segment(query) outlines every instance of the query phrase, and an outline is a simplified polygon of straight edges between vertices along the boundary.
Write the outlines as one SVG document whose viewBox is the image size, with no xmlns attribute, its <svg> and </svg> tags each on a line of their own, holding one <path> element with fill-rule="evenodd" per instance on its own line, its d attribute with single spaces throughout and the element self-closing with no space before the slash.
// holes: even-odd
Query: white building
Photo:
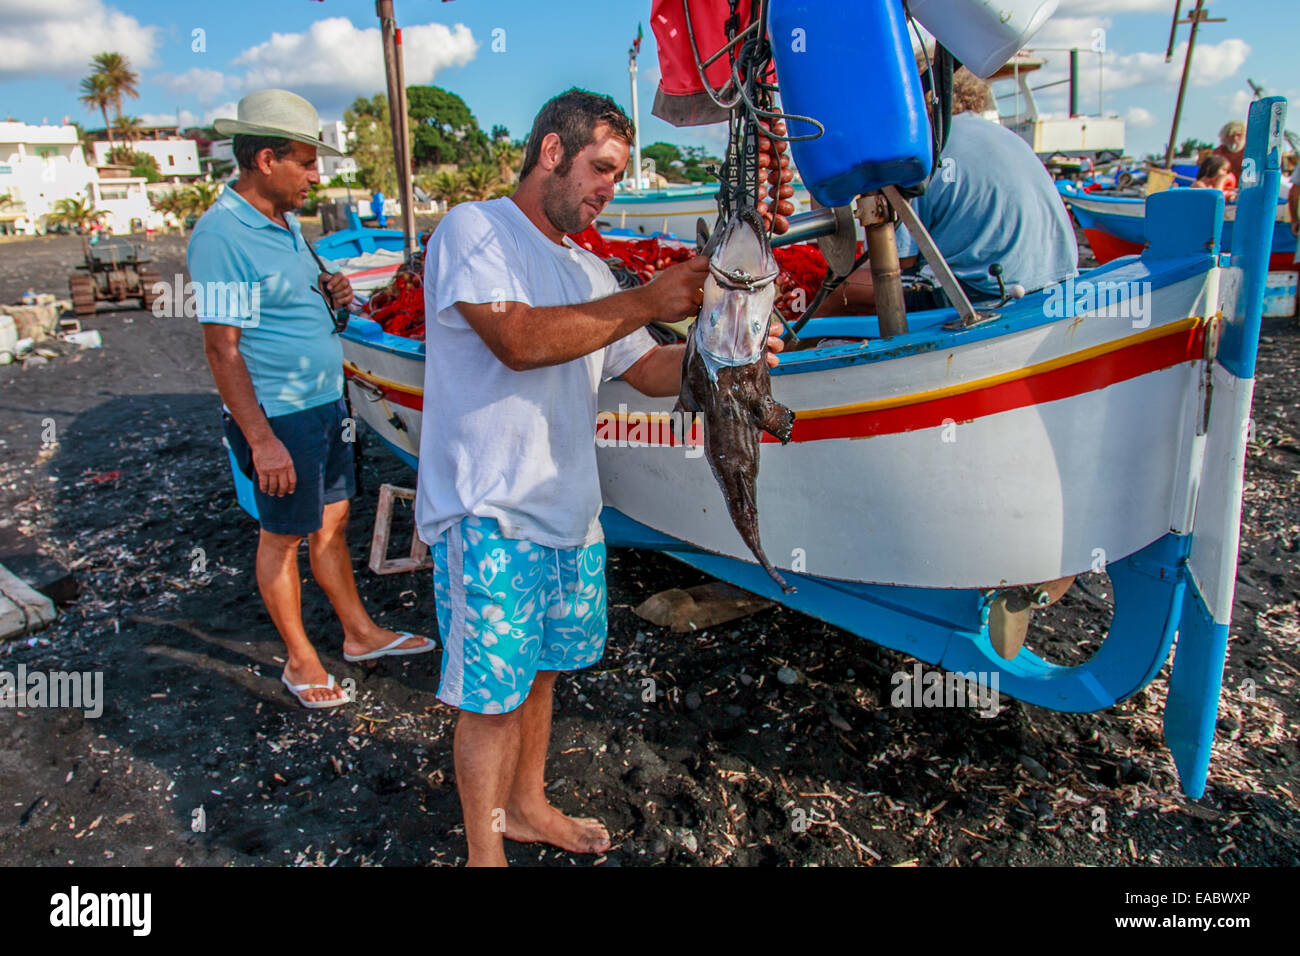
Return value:
<svg viewBox="0 0 1300 956">
<path fill-rule="evenodd" d="M 105 211 L 107 215 L 103 221 L 106 229 L 114 235 L 123 235 L 158 227 L 163 224 L 163 216 L 152 207 L 146 187 L 146 179 L 142 177 L 127 177 L 92 181 L 89 185 L 94 208 Z"/>
<path fill-rule="evenodd" d="M 198 157 L 198 145 L 194 140 L 182 138 L 178 135 L 166 135 L 170 128 L 146 129 L 146 136 L 129 143 L 133 151 L 151 155 L 157 161 L 160 174 L 165 177 L 178 176 L 198 176 L 200 172 Z M 96 140 L 93 145 L 95 165 L 99 166 L 109 164 L 110 144 L 104 140 Z M 115 146 L 123 146 L 121 142 L 114 142 Z"/>
<path fill-rule="evenodd" d="M 341 121 L 322 123 L 322 140 L 328 145 L 348 154 L 354 138 Z M 323 182 L 328 182 L 346 170 L 356 171 L 356 161 L 345 155 L 341 157 L 323 155 L 318 158 L 318 166 Z"/>
<path fill-rule="evenodd" d="M 35 126 L 14 122 L 0 122 L 0 195 L 7 194 L 12 203 L 0 208 L 0 226 L 29 235 L 44 228 L 41 218 L 51 212 L 58 201 L 64 199 L 86 200 L 89 194 L 89 184 L 96 179 L 96 170 L 87 164 L 74 126 Z"/>
<path fill-rule="evenodd" d="M 318 152 L 317 169 L 323 183 L 327 183 L 336 176 L 350 170 L 355 173 L 357 167 L 354 159 L 347 156 L 339 157 L 327 155 Z M 353 138 L 341 121 L 322 123 L 321 137 L 326 144 L 346 152 Z M 212 159 L 237 164 L 233 154 L 233 139 L 212 141 L 209 150 L 209 155 Z"/>
</svg>

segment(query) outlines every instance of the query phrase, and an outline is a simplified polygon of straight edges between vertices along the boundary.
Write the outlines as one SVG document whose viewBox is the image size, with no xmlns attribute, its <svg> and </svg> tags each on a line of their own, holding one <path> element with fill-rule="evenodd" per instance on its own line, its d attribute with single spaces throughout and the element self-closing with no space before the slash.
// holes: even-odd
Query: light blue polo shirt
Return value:
<svg viewBox="0 0 1300 956">
<path fill-rule="evenodd" d="M 997 282 L 986 270 L 994 263 L 1002 264 L 1005 284 L 1021 284 L 1029 293 L 1077 275 L 1078 249 L 1070 218 L 1046 169 L 1027 143 L 1012 131 L 972 113 L 955 115 L 939 166 L 922 196 L 912 200 L 912 206 L 959 280 L 981 293 L 997 296 Z M 897 229 L 899 258 L 918 255 L 918 248 L 905 228 Z M 921 271 L 932 275 L 928 266 Z"/>
<path fill-rule="evenodd" d="M 320 271 L 310 253 L 295 215 L 285 213 L 288 229 L 270 220 L 229 185 L 196 225 L 188 246 L 187 259 L 199 322 L 241 326 L 239 350 L 247 366 L 257 398 L 268 417 L 291 414 L 341 399 L 344 381 L 342 347 L 325 300 L 314 290 Z"/>
</svg>

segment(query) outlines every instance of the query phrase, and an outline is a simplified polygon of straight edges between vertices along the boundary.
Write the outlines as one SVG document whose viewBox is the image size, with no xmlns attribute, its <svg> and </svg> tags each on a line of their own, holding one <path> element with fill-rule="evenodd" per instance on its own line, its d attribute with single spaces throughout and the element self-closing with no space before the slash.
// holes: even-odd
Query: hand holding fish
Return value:
<svg viewBox="0 0 1300 956">
<path fill-rule="evenodd" d="M 785 343 L 782 337 L 784 330 L 784 324 L 774 317 L 770 321 L 768 332 L 766 352 L 766 360 L 769 367 L 774 369 L 780 361 L 776 354 L 784 350 Z"/>
<path fill-rule="evenodd" d="M 703 286 L 709 274 L 709 258 L 697 256 L 689 260 L 671 266 L 656 274 L 649 283 L 642 287 L 646 295 L 653 297 L 653 311 L 661 321 L 676 322 L 684 318 L 692 318 L 697 315 L 703 300 Z"/>
</svg>

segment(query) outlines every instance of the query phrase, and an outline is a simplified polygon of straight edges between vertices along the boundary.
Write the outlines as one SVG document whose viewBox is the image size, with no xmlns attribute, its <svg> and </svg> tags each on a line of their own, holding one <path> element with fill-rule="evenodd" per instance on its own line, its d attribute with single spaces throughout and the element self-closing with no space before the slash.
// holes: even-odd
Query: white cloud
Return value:
<svg viewBox="0 0 1300 956">
<path fill-rule="evenodd" d="M 1143 107 L 1139 106 L 1134 106 L 1129 108 L 1124 117 L 1127 128 L 1147 128 L 1155 125 L 1155 118 L 1151 112 Z"/>
<path fill-rule="evenodd" d="M 1218 98 L 1218 102 L 1225 107 L 1227 113 L 1233 118 L 1239 118 L 1244 121 L 1248 113 L 1250 104 L 1253 100 L 1253 96 L 1246 90 L 1238 90 L 1230 96 L 1223 96 Z"/>
<path fill-rule="evenodd" d="M 235 118 L 237 114 L 237 103 L 232 100 L 198 113 L 182 108 L 179 112 L 179 125 L 183 128 L 203 126 L 210 126 L 215 118 Z M 150 125 L 169 126 L 178 124 L 178 115 L 174 113 L 145 113 L 140 118 L 142 125 Z"/>
<path fill-rule="evenodd" d="M 0 5 L 0 36 L 5 37 L 0 55 L 0 79 L 34 76 L 64 75 L 72 77 L 88 74 L 91 57 L 106 50 L 121 53 L 137 71 L 155 65 L 154 52 L 159 42 L 160 27 L 142 25 L 137 19 L 105 4 L 100 0 L 5 0 Z"/>
<path fill-rule="evenodd" d="M 175 95 L 196 98 L 200 103 L 207 104 L 218 98 L 224 93 L 228 78 L 218 70 L 195 67 L 181 74 L 160 73 L 150 77 L 151 81 L 159 84 Z"/>
<path fill-rule="evenodd" d="M 1160 107 L 1171 110 L 1181 73 L 1186 46 L 1180 44 L 1167 64 L 1163 52 L 1107 53 L 1103 59 L 1100 79 L 1097 57 L 1089 53 L 1080 56 L 1078 97 L 1081 108 L 1088 113 L 1096 112 L 1100 88 L 1108 112 L 1115 108 L 1116 95 L 1128 90 L 1152 91 L 1160 100 Z M 1215 44 L 1198 43 L 1194 54 L 1190 84 L 1192 88 L 1213 86 L 1237 74 L 1250 55 L 1250 46 L 1240 39 L 1230 38 Z M 1030 77 L 1031 86 L 1037 87 L 1068 77 L 1068 52 L 1044 51 L 1040 54 L 1048 63 Z M 1037 93 L 1040 111 L 1064 110 L 1067 86 L 1059 85 Z M 1109 35 L 1111 51 L 1116 38 L 1113 29 Z M 998 91 L 1005 92 L 1012 88 L 1008 85 Z"/>
<path fill-rule="evenodd" d="M 228 79 L 228 85 L 246 91 L 274 87 L 290 89 L 310 98 L 320 113 L 339 112 L 357 95 L 369 95 L 386 90 L 380 30 L 376 27 L 359 29 L 343 16 L 315 21 L 305 33 L 274 33 L 269 40 L 242 52 L 232 63 L 247 68 L 242 77 Z M 405 27 L 402 32 L 406 84 L 415 85 L 431 84 L 437 71 L 450 66 L 464 65 L 473 58 L 479 46 L 468 27 L 459 23 L 453 27 L 432 23 Z"/>
</svg>

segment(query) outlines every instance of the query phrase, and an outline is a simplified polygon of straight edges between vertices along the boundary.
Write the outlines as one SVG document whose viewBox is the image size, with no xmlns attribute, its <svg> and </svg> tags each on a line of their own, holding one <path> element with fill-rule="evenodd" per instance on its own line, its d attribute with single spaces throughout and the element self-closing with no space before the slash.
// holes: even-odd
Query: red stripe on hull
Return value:
<svg viewBox="0 0 1300 956">
<path fill-rule="evenodd" d="M 891 408 L 796 421 L 792 440 L 797 442 L 866 437 L 937 427 L 949 422 L 966 422 L 988 415 L 1072 397 L 1203 357 L 1205 328 L 1203 324 L 1184 332 L 1171 334 L 1020 379 L 956 395 Z M 387 401 L 422 412 L 422 396 L 367 381 L 371 387 L 381 388 Z M 625 440 L 630 430 L 628 423 L 606 419 L 596 427 L 602 440 Z M 650 444 L 678 443 L 657 425 L 649 429 Z M 696 444 L 701 438 L 698 422 L 691 431 L 690 444 Z M 763 442 L 777 441 L 772 436 L 762 433 Z M 348 377 L 357 377 L 355 372 L 347 371 Z"/>
<path fill-rule="evenodd" d="M 949 422 L 966 422 L 992 414 L 1068 398 L 1202 357 L 1204 350 L 1204 324 L 1193 329 L 1138 344 L 1035 375 L 957 395 L 882 410 L 854 413 L 831 418 L 796 420 L 793 441 L 865 437 L 941 426 Z M 776 441 L 771 436 L 763 434 L 763 441 Z"/>
<path fill-rule="evenodd" d="M 1143 249 L 1143 245 L 1119 238 L 1094 228 L 1084 228 L 1084 232 L 1093 255 L 1099 264 L 1104 264 L 1122 256 L 1140 254 Z"/>
</svg>

